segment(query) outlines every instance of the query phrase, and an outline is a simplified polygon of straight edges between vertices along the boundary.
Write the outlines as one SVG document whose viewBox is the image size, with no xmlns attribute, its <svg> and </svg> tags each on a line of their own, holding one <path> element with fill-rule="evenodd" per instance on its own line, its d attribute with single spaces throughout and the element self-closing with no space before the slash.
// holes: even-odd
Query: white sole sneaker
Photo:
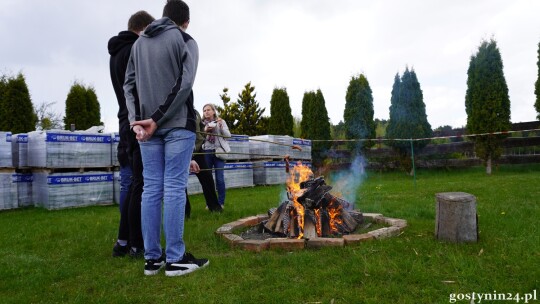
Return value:
<svg viewBox="0 0 540 304">
<path fill-rule="evenodd" d="M 167 276 L 179 276 L 188 274 L 197 270 L 205 267 L 209 265 L 209 261 L 205 261 L 207 262 L 205 263 L 200 266 L 196 264 L 192 263 L 187 264 L 177 263 L 173 263 L 167 264 L 165 272 L 166 277 Z"/>
</svg>

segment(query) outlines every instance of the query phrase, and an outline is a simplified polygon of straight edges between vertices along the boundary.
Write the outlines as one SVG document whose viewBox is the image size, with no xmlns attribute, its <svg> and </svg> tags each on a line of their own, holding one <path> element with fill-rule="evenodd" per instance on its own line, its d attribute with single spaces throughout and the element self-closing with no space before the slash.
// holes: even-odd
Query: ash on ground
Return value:
<svg viewBox="0 0 540 304">
<path fill-rule="evenodd" d="M 241 237 L 245 240 L 263 240 L 271 238 L 284 237 L 285 235 L 280 234 L 276 233 L 272 233 L 268 230 L 264 228 L 264 225 L 258 224 L 241 233 L 240 236 Z"/>
</svg>

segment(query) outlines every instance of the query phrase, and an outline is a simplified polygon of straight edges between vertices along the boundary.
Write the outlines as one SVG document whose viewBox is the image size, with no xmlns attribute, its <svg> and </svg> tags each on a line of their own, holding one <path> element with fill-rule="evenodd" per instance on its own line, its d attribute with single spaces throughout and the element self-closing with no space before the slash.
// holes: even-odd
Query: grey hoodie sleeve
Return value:
<svg viewBox="0 0 540 304">
<path fill-rule="evenodd" d="M 195 40 L 191 39 L 186 42 L 186 46 L 183 53 L 177 55 L 181 56 L 178 61 L 182 62 L 182 74 L 176 81 L 175 85 L 171 91 L 172 92 L 176 92 L 176 94 L 172 93 L 168 96 L 166 101 L 158 107 L 158 108 L 150 117 L 157 123 L 158 127 L 171 118 L 185 103 L 191 93 L 195 78 L 198 66 L 199 54 L 198 46 Z"/>
<path fill-rule="evenodd" d="M 128 117 L 130 124 L 136 120 L 135 97 L 136 92 L 135 89 L 136 87 L 134 63 L 133 64 L 132 56 L 130 56 L 127 67 L 125 76 L 125 80 L 123 88 L 126 101 L 126 106 L 129 112 Z"/>
</svg>

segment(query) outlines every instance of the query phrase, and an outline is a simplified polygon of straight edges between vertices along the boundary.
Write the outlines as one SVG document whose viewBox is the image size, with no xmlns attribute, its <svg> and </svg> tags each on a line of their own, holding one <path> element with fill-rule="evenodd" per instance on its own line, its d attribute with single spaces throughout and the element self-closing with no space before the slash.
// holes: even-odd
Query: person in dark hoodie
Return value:
<svg viewBox="0 0 540 304">
<path fill-rule="evenodd" d="M 192 89 L 197 69 L 199 53 L 196 41 L 185 32 L 189 24 L 189 8 L 186 3 L 180 0 L 167 0 L 163 10 L 163 17 L 151 23 L 140 36 L 133 46 L 126 74 L 124 89 L 131 127 L 139 141 L 144 169 L 143 173 L 144 183 L 141 218 L 145 252 L 144 275 L 156 275 L 165 263 L 165 275 L 176 276 L 189 273 L 209 264 L 208 259 L 198 259 L 186 251 L 183 235 L 184 229 L 186 196 L 185 191 L 188 179 L 190 163 L 195 141 L 196 121 Z M 165 237 L 165 254 L 160 246 L 162 218 Z M 134 101 L 138 92 L 139 106 Z M 140 118 L 136 117 L 139 110 Z"/>
<path fill-rule="evenodd" d="M 125 74 L 132 46 L 146 26 L 155 20 L 147 11 L 138 11 L 128 19 L 128 31 L 121 31 L 118 35 L 111 38 L 108 43 L 108 49 L 110 56 L 110 74 L 112 83 L 117 99 L 119 107 L 118 115 L 120 140 L 118 146 L 117 155 L 120 166 L 120 182 L 121 186 L 120 199 L 120 221 L 117 241 L 113 249 L 113 257 L 125 256 L 128 252 L 131 257 L 142 257 L 144 253 L 144 246 L 141 228 L 141 197 L 143 186 L 142 163 L 139 145 L 129 125 L 128 112 L 124 95 L 123 86 L 125 79 Z M 139 103 L 136 94 L 134 103 Z"/>
</svg>

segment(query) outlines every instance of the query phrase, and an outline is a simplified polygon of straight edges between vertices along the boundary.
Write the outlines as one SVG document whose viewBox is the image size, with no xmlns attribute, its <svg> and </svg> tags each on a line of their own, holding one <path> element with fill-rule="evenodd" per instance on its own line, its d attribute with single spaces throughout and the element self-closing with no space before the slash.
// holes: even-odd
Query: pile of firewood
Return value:
<svg viewBox="0 0 540 304">
<path fill-rule="evenodd" d="M 329 191 L 333 188 L 326 184 L 323 177 L 312 178 L 300 184 L 300 190 L 296 193 L 288 192 L 288 199 L 280 204 L 277 208 L 273 208 L 269 210 L 269 219 L 263 224 L 264 228 L 276 234 L 293 238 L 298 238 L 302 237 L 307 239 L 319 237 L 323 237 L 348 234 L 354 231 L 358 225 L 363 221 L 362 213 L 355 211 L 347 211 L 351 207 L 350 203 L 333 195 Z"/>
</svg>

